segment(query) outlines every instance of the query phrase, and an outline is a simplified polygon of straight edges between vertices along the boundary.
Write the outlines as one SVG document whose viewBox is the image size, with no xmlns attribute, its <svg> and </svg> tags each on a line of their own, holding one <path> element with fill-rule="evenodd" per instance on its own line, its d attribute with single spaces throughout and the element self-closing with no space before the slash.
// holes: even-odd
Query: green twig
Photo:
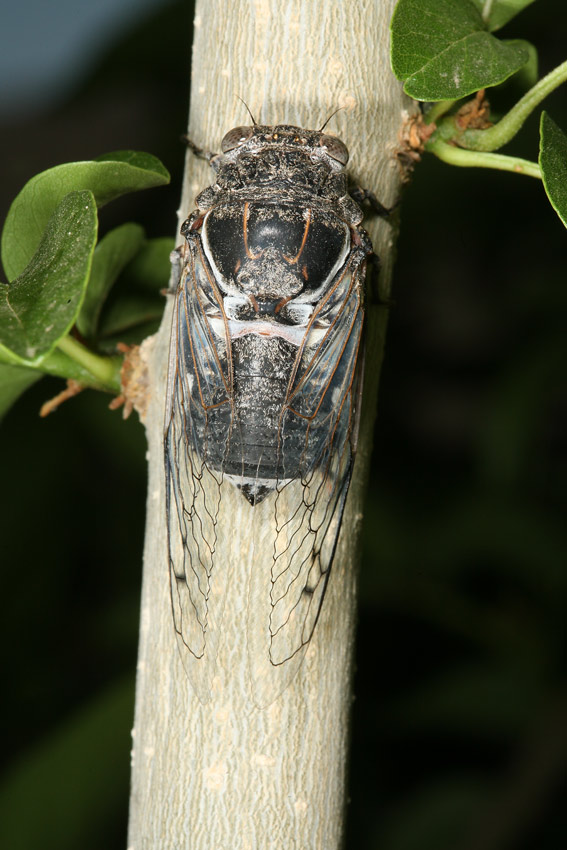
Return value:
<svg viewBox="0 0 567 850">
<path fill-rule="evenodd" d="M 491 151 L 499 149 L 514 137 L 535 107 L 549 94 L 562 83 L 567 80 L 567 61 L 565 61 L 536 83 L 498 123 L 488 129 L 483 130 L 477 129 L 466 130 L 462 134 L 453 136 L 459 145 L 469 150 L 482 151 Z"/>
<path fill-rule="evenodd" d="M 539 167 L 536 163 L 516 157 L 477 151 L 472 151 L 450 145 L 438 139 L 428 143 L 425 149 L 437 156 L 441 160 L 453 165 L 464 167 L 476 167 L 491 168 L 513 172 L 541 179 L 541 172 Z"/>
<path fill-rule="evenodd" d="M 445 100 L 433 103 L 427 110 L 424 115 L 424 120 L 427 125 L 435 122 L 450 109 L 458 100 Z"/>
<path fill-rule="evenodd" d="M 115 392 L 120 392 L 120 366 L 123 358 L 117 357 L 103 357 L 92 352 L 72 337 L 66 336 L 58 343 L 57 348 L 90 374 L 94 380 L 90 382 L 110 391 Z M 71 375 L 66 377 L 75 377 Z"/>
</svg>

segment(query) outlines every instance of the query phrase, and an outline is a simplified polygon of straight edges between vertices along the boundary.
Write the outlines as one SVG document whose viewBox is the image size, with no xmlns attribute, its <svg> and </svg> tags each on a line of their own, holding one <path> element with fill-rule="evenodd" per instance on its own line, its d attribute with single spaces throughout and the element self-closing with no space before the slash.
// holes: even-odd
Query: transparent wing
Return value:
<svg viewBox="0 0 567 850">
<path fill-rule="evenodd" d="M 208 702 L 215 665 L 228 576 L 225 570 L 215 570 L 216 525 L 220 502 L 222 459 L 230 440 L 232 418 L 231 399 L 231 357 L 221 299 L 201 255 L 199 241 L 195 239 L 192 253 L 186 266 L 175 298 L 170 346 L 165 428 L 166 510 L 167 514 L 171 599 L 175 628 L 183 662 L 197 694 L 202 702 Z"/>
<path fill-rule="evenodd" d="M 265 608 L 268 624 L 264 629 L 258 626 L 258 608 L 255 604 L 249 622 L 250 660 L 255 700 L 260 705 L 267 705 L 281 693 L 296 673 L 317 623 L 329 578 L 351 475 L 357 426 L 355 421 L 363 314 L 361 295 L 365 264 L 363 258 L 354 256 L 314 314 L 297 357 L 281 419 L 279 446 L 284 472 L 275 500 L 275 533 L 268 604 Z M 298 456 L 300 474 L 291 480 L 285 480 L 285 468 L 297 470 Z M 256 600 L 253 575 L 251 600 Z"/>
</svg>

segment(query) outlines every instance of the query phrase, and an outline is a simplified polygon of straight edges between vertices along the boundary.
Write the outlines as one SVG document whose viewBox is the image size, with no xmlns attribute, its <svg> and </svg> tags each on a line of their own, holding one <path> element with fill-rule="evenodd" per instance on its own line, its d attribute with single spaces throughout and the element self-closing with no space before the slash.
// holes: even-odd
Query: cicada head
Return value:
<svg viewBox="0 0 567 850">
<path fill-rule="evenodd" d="M 224 163 L 232 162 L 245 154 L 257 154 L 268 149 L 274 149 L 284 152 L 302 152 L 314 162 L 323 161 L 335 171 L 344 169 L 349 159 L 349 154 L 346 146 L 338 137 L 319 131 L 308 130 L 292 125 L 281 124 L 272 126 L 264 125 L 242 126 L 231 129 L 224 137 L 221 144 L 222 153 L 211 162 L 217 171 Z"/>
</svg>

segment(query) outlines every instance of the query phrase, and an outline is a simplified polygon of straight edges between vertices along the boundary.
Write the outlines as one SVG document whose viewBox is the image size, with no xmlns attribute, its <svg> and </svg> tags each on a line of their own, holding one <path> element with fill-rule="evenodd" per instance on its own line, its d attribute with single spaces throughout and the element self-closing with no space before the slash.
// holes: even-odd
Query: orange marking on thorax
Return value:
<svg viewBox="0 0 567 850">
<path fill-rule="evenodd" d="M 243 225 L 244 241 L 246 256 L 250 259 L 258 259 L 264 251 L 260 250 L 258 254 L 254 254 L 250 251 L 248 243 L 248 233 L 247 229 L 248 219 L 250 214 L 249 207 L 249 202 L 245 202 L 244 206 L 243 219 Z"/>
<path fill-rule="evenodd" d="M 302 240 L 299 250 L 295 257 L 289 257 L 284 254 L 283 256 L 286 261 L 291 264 L 296 264 L 299 260 L 305 246 L 310 225 L 311 221 L 311 210 L 309 207 L 307 210 L 307 216 L 306 223 Z"/>
</svg>

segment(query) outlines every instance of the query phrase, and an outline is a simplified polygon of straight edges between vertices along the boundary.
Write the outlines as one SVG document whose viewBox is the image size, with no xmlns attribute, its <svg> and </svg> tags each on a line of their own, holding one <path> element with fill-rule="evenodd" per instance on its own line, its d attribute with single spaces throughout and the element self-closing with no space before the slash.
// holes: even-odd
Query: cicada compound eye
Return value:
<svg viewBox="0 0 567 850">
<path fill-rule="evenodd" d="M 348 150 L 346 146 L 341 140 L 334 136 L 322 135 L 319 141 L 320 146 L 325 147 L 329 156 L 343 165 L 347 164 L 349 157 Z"/>
<path fill-rule="evenodd" d="M 231 129 L 224 137 L 221 144 L 222 153 L 226 153 L 234 149 L 249 139 L 253 133 L 253 127 L 246 126 L 242 126 Z"/>
</svg>

